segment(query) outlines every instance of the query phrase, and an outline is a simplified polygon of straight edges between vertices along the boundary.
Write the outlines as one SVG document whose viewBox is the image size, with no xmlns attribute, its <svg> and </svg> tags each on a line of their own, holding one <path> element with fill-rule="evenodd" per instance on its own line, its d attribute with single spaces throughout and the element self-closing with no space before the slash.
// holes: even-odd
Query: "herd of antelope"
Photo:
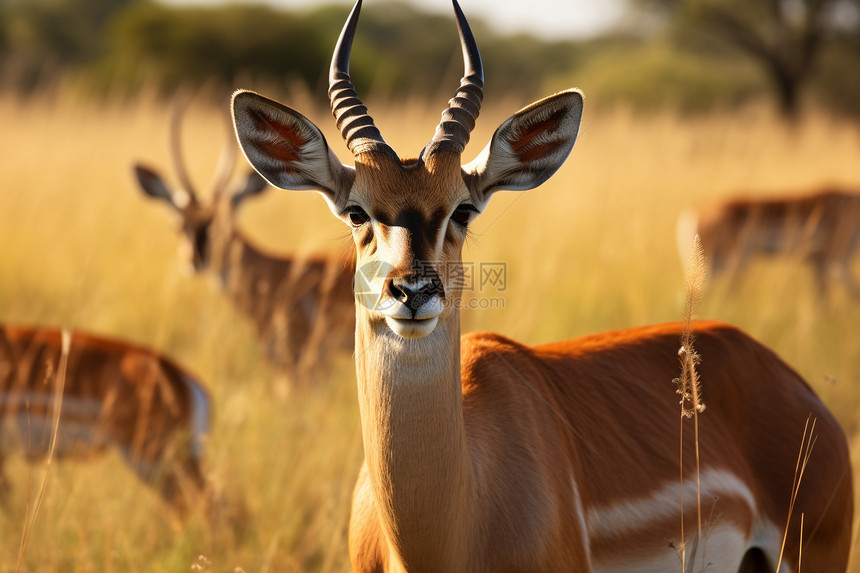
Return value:
<svg viewBox="0 0 860 573">
<path fill-rule="evenodd" d="M 462 158 L 482 105 L 484 78 L 478 45 L 457 2 L 453 2 L 466 72 L 426 147 L 404 159 L 387 144 L 349 79 L 349 60 L 362 2 L 357 0 L 336 44 L 329 75 L 331 109 L 354 165 L 342 164 L 314 123 L 295 110 L 251 91 L 236 91 L 230 107 L 238 145 L 253 170 L 231 189 L 236 143 L 226 146 L 209 200 L 201 197 L 184 167 L 180 139 L 181 105 L 171 115 L 171 150 L 180 187 L 173 189 L 152 167 L 133 167 L 141 190 L 179 213 L 183 246 L 194 272 L 212 272 L 218 287 L 253 324 L 274 367 L 296 381 L 313 382 L 333 354 L 354 348 L 365 461 L 355 486 L 349 530 L 349 557 L 355 571 L 674 571 L 678 565 L 678 547 L 691 547 L 689 571 L 752 572 L 801 570 L 829 572 L 846 570 L 852 537 L 853 493 L 847 441 L 841 427 L 806 382 L 773 352 L 735 327 L 713 321 L 694 324 L 707 412 L 698 421 L 702 463 L 698 476 L 711 518 L 702 536 L 677 540 L 680 517 L 695 521 L 696 484 L 678 484 L 678 404 L 666 385 L 679 374 L 677 351 L 683 324 L 673 323 L 610 332 L 531 347 L 490 332 L 461 335 L 458 299 L 463 287 L 449 271 L 460 267 L 468 228 L 498 190 L 523 191 L 540 186 L 562 166 L 575 144 L 584 106 L 579 90 L 564 90 L 519 110 L 500 125 L 483 151 L 467 163 Z M 119 450 L 134 472 L 181 512 L 208 490 L 202 462 L 212 407 L 206 388 L 192 374 L 156 351 L 129 343 L 58 328 L 0 327 L 0 395 L 4 452 L 9 438 L 17 436 L 28 456 L 86 456 L 110 446 Z M 779 254 L 812 260 L 822 296 L 835 276 L 860 299 L 849 265 L 860 240 L 860 195 L 831 189 L 803 196 L 761 200 L 739 198 L 679 220 L 679 243 L 698 232 L 714 273 L 729 269 L 736 276 L 753 254 Z M 356 260 L 268 253 L 248 240 L 236 225 L 237 208 L 269 187 L 316 190 L 353 234 Z M 814 417 L 817 441 L 801 487 L 794 489 L 798 433 Z M 373 269 L 360 296 L 352 295 L 355 269 Z"/>
</svg>

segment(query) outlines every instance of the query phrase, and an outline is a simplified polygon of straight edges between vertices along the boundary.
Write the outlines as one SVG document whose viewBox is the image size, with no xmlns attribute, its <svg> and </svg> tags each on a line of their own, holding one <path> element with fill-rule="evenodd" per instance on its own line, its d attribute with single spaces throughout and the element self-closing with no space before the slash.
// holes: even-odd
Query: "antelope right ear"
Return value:
<svg viewBox="0 0 860 573">
<path fill-rule="evenodd" d="M 330 203 L 339 208 L 344 207 L 355 176 L 354 168 L 343 165 L 330 148 L 319 128 L 298 112 L 288 107 L 250 91 L 238 91 L 233 95 L 232 112 L 238 141 L 249 163 L 271 184 L 282 189 L 300 190 L 311 189 L 321 191 Z"/>
<path fill-rule="evenodd" d="M 246 198 L 260 194 L 269 188 L 269 182 L 255 171 L 251 170 L 246 177 L 245 181 L 241 188 L 232 195 L 231 202 L 233 209 L 237 208 Z"/>
<path fill-rule="evenodd" d="M 525 190 L 537 187 L 551 177 L 563 164 L 573 147 L 580 125 L 583 106 L 583 96 L 577 89 L 570 89 L 545 98 L 522 109 L 507 120 L 497 129 L 488 145 L 476 159 L 463 167 L 468 185 L 481 201 L 485 201 L 496 190 Z"/>
</svg>

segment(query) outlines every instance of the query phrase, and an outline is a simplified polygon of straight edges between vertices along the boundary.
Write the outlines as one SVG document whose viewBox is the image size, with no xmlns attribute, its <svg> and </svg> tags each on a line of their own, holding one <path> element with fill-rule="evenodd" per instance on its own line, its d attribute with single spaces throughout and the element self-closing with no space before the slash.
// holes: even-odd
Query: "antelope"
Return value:
<svg viewBox="0 0 860 573">
<path fill-rule="evenodd" d="M 807 261 L 813 267 L 818 295 L 823 299 L 829 294 L 831 281 L 838 279 L 853 298 L 860 300 L 860 288 L 851 273 L 850 266 L 860 245 L 860 195 L 834 186 L 827 186 L 800 195 L 753 198 L 744 196 L 728 199 L 698 213 L 684 212 L 678 219 L 678 241 L 681 252 L 688 252 L 685 244 L 693 234 L 698 233 L 701 237 L 712 275 L 727 274 L 735 281 L 754 255 L 788 256 Z"/>
<path fill-rule="evenodd" d="M 468 226 L 497 190 L 527 190 L 541 185 L 560 167 L 574 147 L 584 103 L 580 90 L 568 89 L 524 107 L 500 125 L 478 158 L 464 165 L 460 161 L 483 100 L 483 68 L 475 39 L 457 2 L 453 1 L 465 64 L 465 75 L 430 141 L 416 158 L 400 158 L 384 139 L 351 83 L 348 62 L 362 4 L 357 0 L 340 36 L 331 62 L 329 92 L 334 117 L 355 164 L 341 164 L 315 125 L 295 110 L 250 91 L 236 91 L 231 102 L 238 142 L 250 164 L 276 188 L 317 190 L 352 231 L 357 256 L 356 371 L 365 460 L 355 486 L 349 529 L 349 555 L 355 571 L 609 571 L 662 572 L 674 570 L 681 561 L 672 546 L 694 541 L 678 538 L 683 494 L 686 519 L 693 519 L 695 484 L 679 484 L 678 406 L 670 386 L 679 369 L 677 350 L 683 324 L 664 324 L 598 334 L 564 342 L 529 347 L 497 334 L 481 332 L 461 336 L 458 300 L 463 284 L 456 279 Z M 838 423 L 802 378 L 767 348 L 736 328 L 717 322 L 695 323 L 707 411 L 700 416 L 701 484 L 709 522 L 696 553 L 695 571 L 774 571 L 786 520 L 801 433 L 810 414 L 816 418 L 817 442 L 799 491 L 785 549 L 785 571 L 797 572 L 800 512 L 804 517 L 802 565 L 809 571 L 844 571 L 847 562 L 852 524 L 852 482 L 846 438 Z"/>
<path fill-rule="evenodd" d="M 6 495 L 10 486 L 2 470 L 2 458 L 15 446 L 22 448 L 27 458 L 32 461 L 49 456 L 55 408 L 59 408 L 59 422 L 53 454 L 55 458 L 86 459 L 109 448 L 116 449 L 139 479 L 156 488 L 160 496 L 182 515 L 197 501 L 205 501 L 208 489 L 201 465 L 211 414 L 210 396 L 202 384 L 173 361 L 148 348 L 86 333 L 52 328 L 0 325 L 0 445 L 0 485 Z"/>
<path fill-rule="evenodd" d="M 201 199 L 186 170 L 181 151 L 179 126 L 182 106 L 176 105 L 171 117 L 169 145 L 181 189 L 173 191 L 158 172 L 140 164 L 135 165 L 134 171 L 141 190 L 149 197 L 165 201 L 179 216 L 183 251 L 193 272 L 202 273 L 211 268 L 220 288 L 240 312 L 252 322 L 259 337 L 264 342 L 267 357 L 280 373 L 292 377 L 294 383 L 303 380 L 317 366 L 323 367 L 336 351 L 352 351 L 353 318 L 344 311 L 353 307 L 351 264 L 344 259 L 321 256 L 295 257 L 276 255 L 258 247 L 241 232 L 236 221 L 238 210 L 248 198 L 258 196 L 267 189 L 268 183 L 252 170 L 237 187 L 227 193 L 235 160 L 236 146 L 232 139 L 232 126 L 215 174 L 211 198 L 208 202 Z"/>
</svg>

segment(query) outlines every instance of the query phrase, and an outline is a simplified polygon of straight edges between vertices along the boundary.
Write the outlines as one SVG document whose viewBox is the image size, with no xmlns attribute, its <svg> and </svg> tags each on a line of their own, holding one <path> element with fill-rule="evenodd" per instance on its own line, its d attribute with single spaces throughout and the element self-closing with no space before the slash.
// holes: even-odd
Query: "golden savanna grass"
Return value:
<svg viewBox="0 0 860 573">
<path fill-rule="evenodd" d="M 206 279 L 182 276 L 177 257 L 175 224 L 165 206 L 143 199 L 132 180 L 131 164 L 139 159 L 168 171 L 168 105 L 148 96 L 131 103 L 95 104 L 59 96 L 25 101 L 0 96 L 0 322 L 37 323 L 85 329 L 153 346 L 181 361 L 211 388 L 217 409 L 207 457 L 208 470 L 215 484 L 246 510 L 243 531 L 211 530 L 204 515 L 193 515 L 186 526 L 175 525 L 152 491 L 139 483 L 113 453 L 87 463 L 54 463 L 38 518 L 29 534 L 25 563 L 30 571 L 188 571 L 192 565 L 210 571 L 348 571 L 346 535 L 352 487 L 362 456 L 353 371 L 347 357 L 316 388 L 293 391 L 286 400 L 273 400 L 269 372 L 250 328 Z M 680 318 L 683 269 L 675 246 L 675 219 L 682 209 L 735 192 L 799 191 L 828 180 L 860 188 L 860 126 L 814 115 L 789 128 L 762 109 L 698 118 L 595 109 L 587 99 L 583 129 L 571 158 L 555 177 L 534 192 L 499 194 L 475 224 L 465 255 L 466 261 L 506 263 L 508 284 L 488 286 L 475 297 L 501 297 L 505 307 L 464 312 L 464 330 L 489 329 L 532 343 Z M 859 305 L 838 288 L 828 303 L 816 301 L 810 270 L 791 260 L 756 263 L 735 291 L 716 281 L 706 291 L 699 315 L 734 322 L 774 348 L 807 378 L 847 429 L 856 455 L 860 379 Z M 345 231 L 314 193 L 274 191 L 246 206 L 242 227 L 264 246 L 286 251 L 339 253 L 349 243 Z M 416 155 L 432 132 L 444 101 L 398 103 L 368 100 L 386 139 L 403 155 Z M 47 471 L 11 456 L 5 466 L 15 489 L 0 523 L 0 570 L 14 569 L 26 517 Z M 203 186 L 207 185 L 223 141 L 222 109 L 198 102 L 187 114 L 184 135 L 190 173 Z M 471 160 L 498 124 L 527 101 L 500 101 L 490 94 L 466 155 Z M 327 110 L 304 96 L 275 93 L 314 119 L 341 157 L 347 157 Z M 666 400 L 677 400 L 672 380 L 665 380 Z M 784 445 L 796 452 L 803 428 Z M 768 416 L 768 404 L 760 404 L 758 415 Z"/>
</svg>

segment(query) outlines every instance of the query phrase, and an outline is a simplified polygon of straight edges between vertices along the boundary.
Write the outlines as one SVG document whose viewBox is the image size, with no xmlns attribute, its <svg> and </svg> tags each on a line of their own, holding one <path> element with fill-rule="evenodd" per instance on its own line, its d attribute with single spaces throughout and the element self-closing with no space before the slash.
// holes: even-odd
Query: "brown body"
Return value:
<svg viewBox="0 0 860 573">
<path fill-rule="evenodd" d="M 108 448 L 117 449 L 141 480 L 155 487 L 166 501 L 181 512 L 188 508 L 194 499 L 206 489 L 201 463 L 211 409 L 208 393 L 199 382 L 172 361 L 153 351 L 137 345 L 78 332 L 47 328 L 2 325 L 0 329 L 0 415 L 2 419 L 0 460 L 16 448 L 23 450 L 29 460 L 41 459 L 49 455 L 55 411 L 55 391 L 59 380 L 63 380 L 62 399 L 54 456 L 59 459 L 86 459 Z M 64 374 L 60 372 L 64 336 L 68 336 L 67 366 Z"/>
<path fill-rule="evenodd" d="M 696 324 L 706 411 L 699 416 L 704 524 L 701 537 L 681 535 L 681 517 L 695 523 L 696 493 L 691 445 L 685 443 L 685 484 L 679 484 L 680 409 L 673 380 L 678 377 L 681 324 L 663 325 L 602 334 L 568 342 L 528 347 L 493 334 L 460 335 L 462 250 L 469 225 L 497 190 L 527 190 L 542 184 L 561 166 L 573 147 L 581 121 L 583 100 L 578 90 L 566 90 L 527 106 L 502 123 L 483 152 L 465 166 L 460 159 L 481 105 L 483 74 L 477 47 L 460 8 L 454 1 L 466 72 L 432 139 L 416 159 L 401 160 L 383 140 L 348 78 L 349 53 L 361 4 L 358 0 L 342 32 L 331 64 L 329 93 L 333 112 L 356 166 L 341 165 L 316 126 L 294 110 L 252 92 L 236 92 L 232 112 L 240 145 L 251 164 L 271 183 L 283 189 L 318 188 L 335 214 L 351 227 L 363 283 L 356 297 L 356 372 L 365 461 L 355 489 L 349 535 L 352 567 L 359 572 L 593 572 L 662 573 L 680 568 L 676 548 L 685 547 L 687 570 L 752 573 L 775 571 L 787 516 L 796 461 L 808 416 L 815 416 L 817 441 L 797 500 L 782 570 L 797 573 L 800 533 L 797 513 L 804 512 L 803 568 L 812 571 L 845 571 L 854 509 L 846 435 L 803 380 L 765 347 L 730 326 L 714 323 Z"/>
<path fill-rule="evenodd" d="M 460 563 L 463 571 L 672 571 L 679 562 L 675 547 L 680 547 L 679 408 L 670 381 L 679 374 L 677 351 L 682 324 L 669 324 L 601 334 L 532 348 L 487 332 L 465 335 L 461 343 L 463 438 L 468 456 L 461 478 L 467 485 L 458 524 L 445 527 L 462 535 Z M 699 417 L 703 484 L 704 534 L 695 561 L 711 562 L 715 571 L 736 571 L 724 567 L 727 550 L 726 526 L 759 543 L 745 548 L 750 563 L 766 554 L 768 572 L 773 570 L 787 515 L 796 460 L 807 416 L 815 417 L 818 438 L 800 490 L 785 551 L 787 571 L 796 571 L 801 512 L 804 516 L 803 563 L 811 571 L 845 571 L 851 539 L 852 481 L 847 443 L 839 426 L 801 377 L 770 351 L 733 327 L 716 323 L 700 323 L 695 326 L 707 410 Z M 363 469 L 356 490 L 350 534 L 350 551 L 356 571 L 398 571 L 391 546 L 392 531 L 381 522 L 367 467 Z M 693 441 L 687 440 L 685 511 L 688 533 L 696 522 Z M 424 560 L 409 563 L 408 571 L 437 571 L 441 544 L 427 533 L 413 540 L 425 545 Z M 405 443 L 388 454 L 405 457 L 395 462 L 416 465 L 432 479 L 440 469 L 426 466 L 421 448 L 414 454 Z M 437 428 L 424 419 L 412 433 L 417 441 L 429 441 Z M 431 495 L 423 487 L 416 497 Z M 723 476 L 734 476 L 744 488 Z"/>
<path fill-rule="evenodd" d="M 739 276 L 750 259 L 757 255 L 791 257 L 808 262 L 814 271 L 819 295 L 826 296 L 831 281 L 839 279 L 853 297 L 860 298 L 860 288 L 852 276 L 850 266 L 860 245 L 860 194 L 834 187 L 827 187 L 808 193 L 789 197 L 749 198 L 743 197 L 727 200 L 699 212 L 694 219 L 687 214 L 679 220 L 679 227 L 690 227 L 689 231 L 679 228 L 681 241 L 686 242 L 689 234 L 698 233 L 713 274 L 728 273 L 734 278 Z M 687 245 L 679 245 L 683 253 L 687 251 Z"/>
</svg>

